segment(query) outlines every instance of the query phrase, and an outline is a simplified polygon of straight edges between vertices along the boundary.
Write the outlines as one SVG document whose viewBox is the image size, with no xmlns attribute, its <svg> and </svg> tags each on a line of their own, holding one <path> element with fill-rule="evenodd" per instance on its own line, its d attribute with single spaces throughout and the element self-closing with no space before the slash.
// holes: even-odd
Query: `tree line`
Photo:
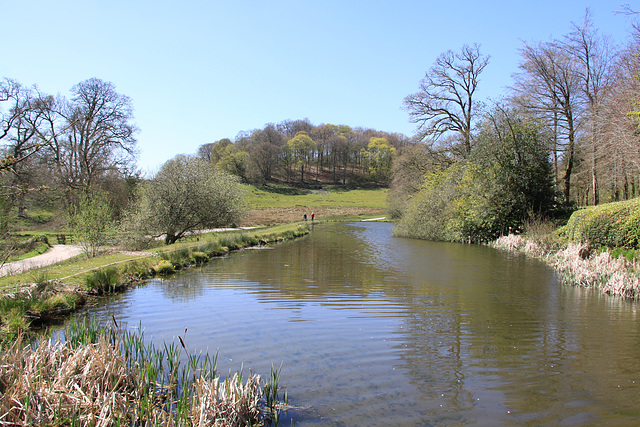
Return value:
<svg viewBox="0 0 640 427">
<path fill-rule="evenodd" d="M 143 247 L 151 239 L 163 236 L 166 243 L 172 243 L 196 229 L 232 225 L 239 221 L 245 208 L 242 183 L 262 184 L 277 181 L 298 185 L 320 185 L 331 183 L 346 185 L 387 184 L 390 180 L 392 165 L 397 150 L 409 143 L 407 136 L 342 125 L 323 124 L 315 127 L 307 120 L 288 120 L 248 132 L 240 132 L 234 141 L 227 139 L 201 145 L 195 154 L 177 156 L 165 162 L 154 176 L 142 177 L 136 166 L 137 143 L 131 99 L 118 92 L 112 83 L 92 77 L 71 87 L 69 98 L 42 93 L 37 86 L 27 87 L 14 80 L 6 78 L 0 84 L 0 142 L 3 148 L 0 163 L 0 230 L 5 236 L 9 222 L 24 218 L 46 206 L 49 212 L 59 212 L 57 228 L 70 227 L 77 238 L 84 242 L 88 255 L 96 255 L 100 244 L 119 238 L 133 247 Z"/>
<path fill-rule="evenodd" d="M 270 123 L 260 129 L 239 132 L 234 141 L 227 138 L 201 145 L 197 151 L 197 155 L 214 165 L 239 177 L 246 182 L 257 184 L 263 184 L 274 181 L 280 181 L 292 184 L 312 184 L 325 183 L 346 185 L 389 184 L 393 161 L 398 151 L 411 143 L 405 135 L 343 125 L 326 124 L 314 125 L 307 119 L 300 120 L 286 120 L 276 124 Z"/>
<path fill-rule="evenodd" d="M 631 198 L 640 194 L 640 138 L 637 115 L 640 86 L 640 28 L 634 24 L 627 45 L 617 46 L 594 26 L 589 9 L 582 23 L 572 25 L 568 33 L 552 40 L 522 43 L 519 68 L 513 75 L 513 84 L 503 98 L 491 102 L 478 99 L 477 92 L 483 72 L 490 64 L 490 57 L 483 54 L 477 44 L 463 46 L 458 52 L 448 51 L 439 56 L 420 82 L 419 91 L 406 97 L 404 103 L 412 122 L 417 123 L 416 144 L 400 154 L 394 168 L 390 211 L 400 221 L 396 231 L 400 234 L 433 239 L 456 240 L 488 240 L 512 229 L 517 229 L 533 218 L 554 218 L 577 205 L 588 205 Z"/>
</svg>

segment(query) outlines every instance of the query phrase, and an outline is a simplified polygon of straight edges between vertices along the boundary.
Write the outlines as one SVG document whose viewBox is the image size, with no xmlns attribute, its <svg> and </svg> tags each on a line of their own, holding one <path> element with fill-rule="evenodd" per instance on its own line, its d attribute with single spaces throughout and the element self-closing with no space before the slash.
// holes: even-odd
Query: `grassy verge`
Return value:
<svg viewBox="0 0 640 427">
<path fill-rule="evenodd" d="M 0 289 L 4 295 L 0 296 L 0 338 L 11 341 L 19 334 L 29 333 L 36 327 L 60 319 L 80 307 L 88 298 L 115 292 L 154 276 L 171 274 L 178 270 L 207 262 L 210 258 L 222 256 L 232 251 L 251 246 L 263 245 L 295 238 L 307 234 L 310 230 L 305 224 L 294 223 L 274 227 L 236 232 L 211 233 L 190 238 L 172 245 L 153 250 L 133 253 L 114 253 L 91 259 L 87 259 L 82 256 L 51 266 L 12 276 L 0 278 Z"/>
<path fill-rule="evenodd" d="M 225 426 L 266 425 L 278 425 L 280 399 L 279 395 L 278 371 L 272 369 L 270 380 L 265 383 L 260 376 L 252 373 L 244 380 L 242 371 L 222 380 L 216 371 L 216 356 L 188 353 L 186 333 L 178 338 L 179 342 L 165 343 L 159 347 L 147 342 L 141 329 L 130 331 L 118 326 L 114 318 L 114 325 L 105 327 L 89 321 L 73 322 L 65 329 L 65 341 L 44 339 L 33 345 L 16 340 L 0 354 L 0 381 L 2 388 L 0 407 L 3 422 L 12 425 L 40 425 L 47 426 L 80 425 L 114 426 L 121 425 L 160 425 L 164 426 L 205 425 Z M 182 364 L 184 352 L 187 362 Z"/>
</svg>

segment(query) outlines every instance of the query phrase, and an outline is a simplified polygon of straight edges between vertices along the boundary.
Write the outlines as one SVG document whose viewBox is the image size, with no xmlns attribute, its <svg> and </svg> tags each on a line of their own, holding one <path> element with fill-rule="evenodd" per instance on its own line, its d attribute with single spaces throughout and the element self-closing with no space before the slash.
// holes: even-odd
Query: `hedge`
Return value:
<svg viewBox="0 0 640 427">
<path fill-rule="evenodd" d="M 596 246 L 604 246 L 612 248 L 621 247 L 636 249 L 640 249 L 640 197 L 631 200 L 616 202 L 580 209 L 572 214 L 567 224 L 561 231 L 570 242 L 587 242 Z"/>
</svg>

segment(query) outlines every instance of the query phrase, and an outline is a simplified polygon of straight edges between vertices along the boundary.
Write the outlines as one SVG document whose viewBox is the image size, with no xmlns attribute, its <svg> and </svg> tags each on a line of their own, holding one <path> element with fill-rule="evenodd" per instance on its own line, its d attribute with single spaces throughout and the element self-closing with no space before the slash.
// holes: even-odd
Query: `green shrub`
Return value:
<svg viewBox="0 0 640 427">
<path fill-rule="evenodd" d="M 88 290 L 99 295 L 107 294 L 115 292 L 121 283 L 121 275 L 116 267 L 100 268 L 92 272 L 85 278 L 85 283 Z"/>
<path fill-rule="evenodd" d="M 156 273 L 157 274 L 164 275 L 171 274 L 175 272 L 174 266 L 171 262 L 171 261 L 165 259 L 160 261 L 157 265 L 153 267 L 153 269 Z"/>
<path fill-rule="evenodd" d="M 632 249 L 640 249 L 640 198 L 630 200 L 610 203 L 581 209 L 573 213 L 563 231 L 565 237 L 571 242 L 587 242 L 593 245 L 611 247 L 609 248 L 622 247 Z"/>
<path fill-rule="evenodd" d="M 191 259 L 193 263 L 200 264 L 207 262 L 209 258 L 206 253 L 198 251 L 194 251 L 191 255 Z"/>
</svg>

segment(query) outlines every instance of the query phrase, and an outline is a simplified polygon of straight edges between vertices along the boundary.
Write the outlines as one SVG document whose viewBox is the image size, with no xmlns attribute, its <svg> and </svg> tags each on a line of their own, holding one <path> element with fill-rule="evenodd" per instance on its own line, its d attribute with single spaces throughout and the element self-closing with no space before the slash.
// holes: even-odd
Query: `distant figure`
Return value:
<svg viewBox="0 0 640 427">
<path fill-rule="evenodd" d="M 315 215 L 313 211 L 311 214 L 311 220 L 313 223 Z"/>
<path fill-rule="evenodd" d="M 303 216 L 304 221 L 307 221 L 307 215 L 306 212 Z M 312 213 L 312 217 L 313 219 L 313 215 Z"/>
</svg>

